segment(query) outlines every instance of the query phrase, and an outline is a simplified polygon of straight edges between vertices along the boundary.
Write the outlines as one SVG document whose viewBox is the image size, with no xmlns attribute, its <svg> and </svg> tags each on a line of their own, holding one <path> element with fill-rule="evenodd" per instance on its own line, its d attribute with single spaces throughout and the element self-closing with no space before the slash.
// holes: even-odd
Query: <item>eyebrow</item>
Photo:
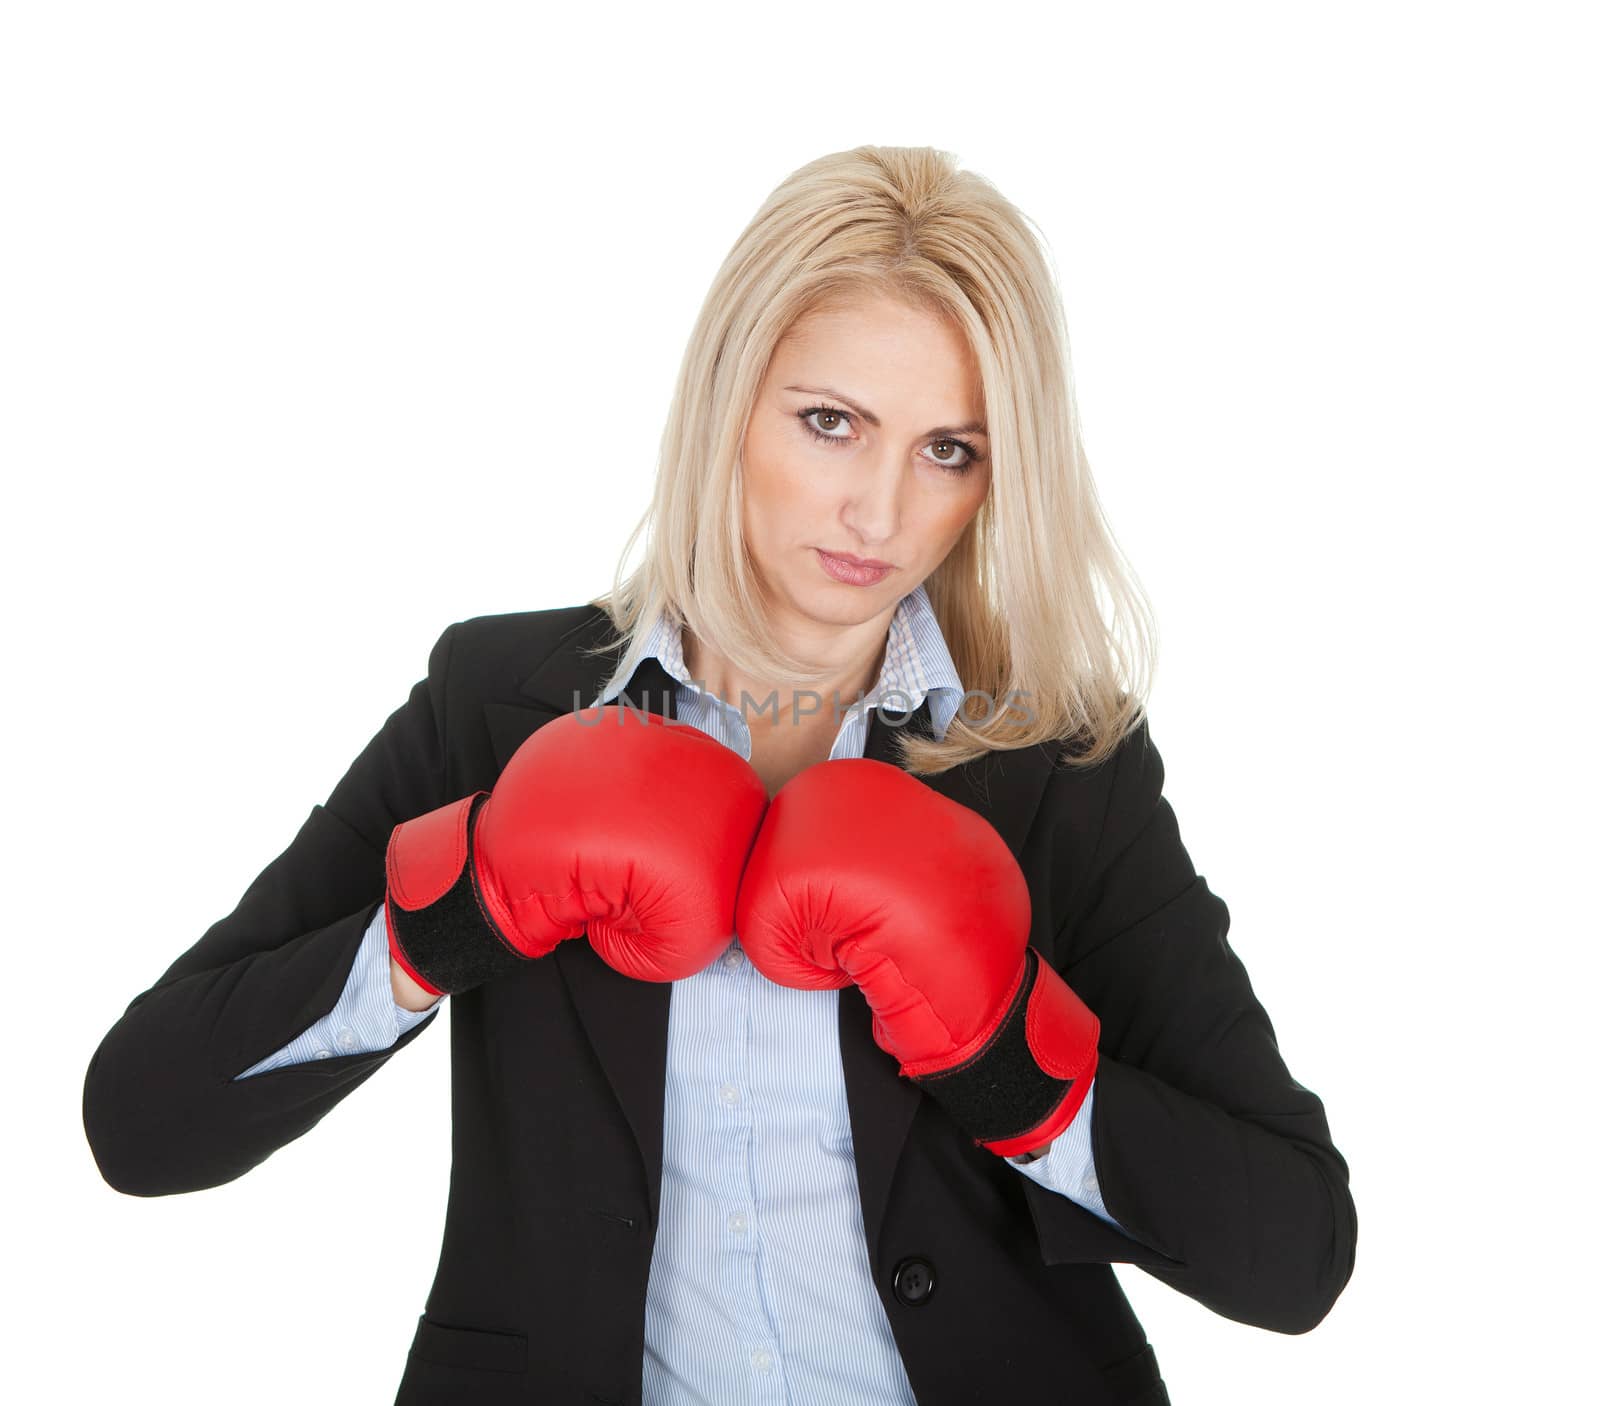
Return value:
<svg viewBox="0 0 1600 1406">
<path fill-rule="evenodd" d="M 874 427 L 881 427 L 881 422 L 876 415 L 836 390 L 825 387 L 808 387 L 790 385 L 783 389 L 802 393 L 824 395 L 840 401 Z M 987 437 L 986 425 L 980 419 L 961 424 L 937 426 L 926 432 L 930 435 L 946 436 L 960 434 L 979 434 Z"/>
</svg>

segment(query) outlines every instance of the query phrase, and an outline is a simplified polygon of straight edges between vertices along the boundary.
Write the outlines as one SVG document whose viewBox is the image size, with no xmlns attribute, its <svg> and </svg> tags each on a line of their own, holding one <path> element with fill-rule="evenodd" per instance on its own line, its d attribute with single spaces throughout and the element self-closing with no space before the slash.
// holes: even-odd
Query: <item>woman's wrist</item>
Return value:
<svg viewBox="0 0 1600 1406">
<path fill-rule="evenodd" d="M 390 959 L 391 983 L 394 1001 L 402 1008 L 414 1012 L 426 1011 L 441 998 L 425 990 L 411 977 L 391 954 Z"/>
</svg>

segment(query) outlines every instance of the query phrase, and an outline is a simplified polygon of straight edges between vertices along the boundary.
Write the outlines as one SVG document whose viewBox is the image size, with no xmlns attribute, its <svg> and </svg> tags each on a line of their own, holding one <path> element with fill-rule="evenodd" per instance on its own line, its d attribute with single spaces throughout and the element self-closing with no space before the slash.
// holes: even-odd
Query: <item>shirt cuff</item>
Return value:
<svg viewBox="0 0 1600 1406">
<path fill-rule="evenodd" d="M 1016 1170 L 1039 1184 L 1068 1198 L 1119 1230 L 1121 1226 L 1108 1214 L 1101 1196 L 1093 1159 L 1091 1131 L 1095 1086 L 1092 1082 L 1076 1115 L 1066 1129 L 1055 1138 L 1046 1156 L 1027 1163 L 1006 1159 Z"/>
<path fill-rule="evenodd" d="M 341 995 L 331 1011 L 288 1044 L 234 1077 L 240 1079 L 292 1065 L 330 1057 L 373 1052 L 389 1048 L 399 1037 L 434 1014 L 440 1002 L 421 1011 L 406 1010 L 394 1000 L 384 906 L 380 903 L 366 930 Z"/>
</svg>

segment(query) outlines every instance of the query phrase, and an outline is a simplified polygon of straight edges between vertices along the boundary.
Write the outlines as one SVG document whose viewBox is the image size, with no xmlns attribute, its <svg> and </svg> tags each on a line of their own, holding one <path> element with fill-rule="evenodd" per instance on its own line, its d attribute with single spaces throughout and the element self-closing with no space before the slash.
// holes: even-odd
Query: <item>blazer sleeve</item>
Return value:
<svg viewBox="0 0 1600 1406">
<path fill-rule="evenodd" d="M 1289 1334 L 1309 1331 L 1325 1317 L 1353 1272 L 1357 1222 L 1346 1162 L 1335 1148 L 1320 1098 L 1293 1078 L 1278 1048 L 1274 1029 L 1228 939 L 1229 911 L 1190 863 L 1172 807 L 1163 794 L 1164 766 L 1143 719 L 1116 750 L 1101 834 L 1057 938 L 1057 968 L 1102 1021 L 1091 1125 L 1093 1160 L 1104 1206 L 1128 1237 L 1107 1257 L 1128 1261 L 1229 1319 Z"/>
<path fill-rule="evenodd" d="M 114 1190 L 153 1197 L 208 1188 L 236 1179 L 309 1129 L 430 1022 L 421 1021 L 386 1049 L 351 1053 L 236 1078 L 328 1014 L 339 999 L 370 923 L 384 900 L 387 838 L 395 825 L 447 802 L 444 756 L 446 687 L 455 625 L 449 626 L 430 650 L 428 671 L 355 760 L 324 803 L 314 805 L 290 844 L 250 884 L 232 912 L 211 926 L 150 988 L 136 996 L 98 1045 L 87 1068 L 81 1101 L 85 1134 L 101 1173 Z"/>
<path fill-rule="evenodd" d="M 445 998 L 437 997 L 427 1009 L 414 1012 L 401 1007 L 394 998 L 390 969 L 390 946 L 384 910 L 380 904 L 367 927 L 341 995 L 330 1012 L 282 1048 L 233 1077 L 241 1080 L 287 1066 L 330 1057 L 340 1051 L 350 1053 L 369 1052 L 389 1048 L 402 1033 L 430 1018 Z"/>
</svg>

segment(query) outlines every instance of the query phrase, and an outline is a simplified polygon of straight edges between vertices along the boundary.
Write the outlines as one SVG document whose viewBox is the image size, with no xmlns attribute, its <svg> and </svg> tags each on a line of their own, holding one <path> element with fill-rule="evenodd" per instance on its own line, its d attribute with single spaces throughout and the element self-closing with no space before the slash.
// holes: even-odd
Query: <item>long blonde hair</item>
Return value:
<svg viewBox="0 0 1600 1406">
<path fill-rule="evenodd" d="M 774 349 L 790 326 L 814 306 L 854 294 L 886 293 L 949 318 L 964 331 L 980 371 L 992 469 L 989 493 L 960 538 L 924 585 L 971 705 L 958 710 L 942 740 L 896 729 L 902 766 L 917 774 L 935 774 L 993 751 L 1062 741 L 1060 765 L 1098 765 L 1143 718 L 1155 662 L 1155 619 L 1103 516 L 1080 436 L 1064 313 L 1049 256 L 1030 221 L 989 182 L 936 148 L 863 146 L 818 158 L 797 169 L 771 193 L 729 252 L 711 285 L 685 349 L 663 438 L 653 500 L 624 545 L 609 593 L 589 602 L 606 610 L 615 636 L 592 653 L 625 646 L 611 683 L 631 675 L 635 650 L 662 617 L 686 626 L 751 678 L 784 680 L 795 689 L 823 685 L 825 674 L 774 644 L 742 532 L 740 450 L 752 407 Z M 625 577 L 624 564 L 642 533 L 648 533 L 644 560 Z M 1103 590 L 1110 624 L 1095 595 Z"/>
</svg>

